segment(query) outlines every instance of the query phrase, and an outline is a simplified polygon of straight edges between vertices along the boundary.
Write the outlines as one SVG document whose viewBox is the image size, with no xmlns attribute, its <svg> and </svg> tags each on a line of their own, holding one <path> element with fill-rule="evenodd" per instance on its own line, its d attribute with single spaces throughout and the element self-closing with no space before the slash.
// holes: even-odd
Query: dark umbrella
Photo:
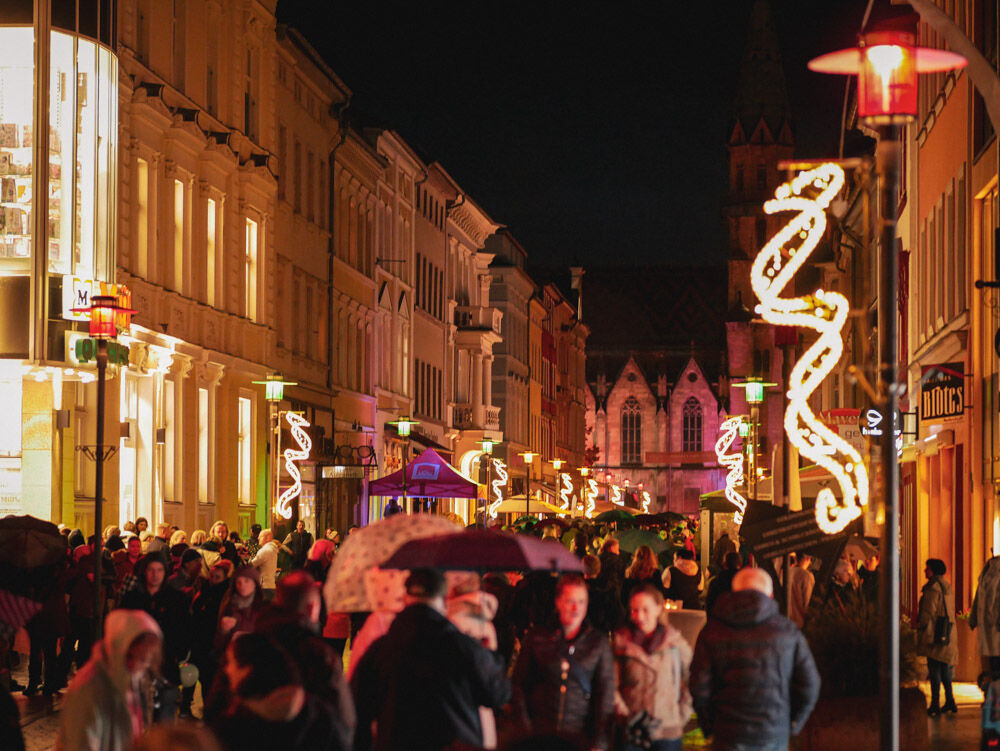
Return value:
<svg viewBox="0 0 1000 751">
<path fill-rule="evenodd" d="M 630 524 L 634 523 L 634 518 L 632 514 L 620 509 L 611 509 L 595 516 L 594 521 L 600 523 L 609 523 Z"/>
<path fill-rule="evenodd" d="M 582 572 L 582 563 L 562 545 L 556 541 L 543 541 L 528 536 L 511 534 L 493 530 L 467 530 L 459 534 L 438 536 L 412 540 L 404 544 L 387 560 L 381 564 L 380 568 L 399 569 L 432 568 L 444 570 L 499 571 L 516 571 L 533 570 Z"/>
<path fill-rule="evenodd" d="M 635 552 L 641 545 L 646 545 L 650 547 L 654 554 L 658 553 L 671 547 L 669 543 L 661 538 L 655 533 L 649 530 L 637 529 L 627 529 L 629 530 L 620 531 L 613 533 L 612 537 L 619 540 L 621 550 L 631 553 Z"/>
<path fill-rule="evenodd" d="M 547 517 L 539 521 L 537 526 L 543 529 L 546 527 L 555 526 L 559 527 L 561 533 L 569 529 L 570 529 L 570 524 L 562 518 L 556 517 Z"/>
<path fill-rule="evenodd" d="M 0 519 L 0 563 L 19 569 L 33 569 L 41 566 L 57 564 L 64 560 L 67 554 L 66 542 L 55 524 L 29 516 L 9 516 Z"/>
<path fill-rule="evenodd" d="M 636 524 L 644 524 L 649 525 L 658 524 L 662 524 L 664 520 L 659 515 L 651 514 L 638 514 L 632 518 Z"/>
</svg>

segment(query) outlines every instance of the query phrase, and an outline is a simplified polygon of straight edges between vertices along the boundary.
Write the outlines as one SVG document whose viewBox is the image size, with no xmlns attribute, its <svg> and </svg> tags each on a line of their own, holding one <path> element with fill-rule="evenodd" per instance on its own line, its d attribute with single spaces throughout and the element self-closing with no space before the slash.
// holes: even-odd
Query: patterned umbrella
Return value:
<svg viewBox="0 0 1000 751">
<path fill-rule="evenodd" d="M 405 571 L 380 572 L 377 568 L 378 564 L 387 559 L 404 543 L 413 539 L 461 532 L 461 527 L 442 516 L 430 514 L 399 514 L 353 532 L 347 539 L 334 559 L 324 587 L 324 595 L 330 612 L 363 612 L 381 609 L 393 609 L 394 605 L 401 597 L 402 583 L 405 579 Z"/>
</svg>

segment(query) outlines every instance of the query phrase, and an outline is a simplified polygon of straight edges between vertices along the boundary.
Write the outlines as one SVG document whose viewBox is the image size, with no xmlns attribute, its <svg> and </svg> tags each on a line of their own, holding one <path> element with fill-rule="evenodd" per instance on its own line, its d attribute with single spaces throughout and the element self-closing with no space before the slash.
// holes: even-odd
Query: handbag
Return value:
<svg viewBox="0 0 1000 751">
<path fill-rule="evenodd" d="M 953 624 L 947 614 L 947 602 L 944 590 L 939 584 L 942 594 L 942 599 L 945 611 L 945 615 L 937 616 L 934 621 L 933 644 L 936 646 L 944 646 L 949 644 Z"/>
</svg>

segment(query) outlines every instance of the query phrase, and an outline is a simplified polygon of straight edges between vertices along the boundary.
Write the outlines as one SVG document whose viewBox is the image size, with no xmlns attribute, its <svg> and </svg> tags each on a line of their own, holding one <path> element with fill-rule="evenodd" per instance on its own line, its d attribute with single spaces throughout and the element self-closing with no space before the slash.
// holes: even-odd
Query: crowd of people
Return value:
<svg viewBox="0 0 1000 751">
<path fill-rule="evenodd" d="M 271 530 L 254 527 L 244 541 L 222 521 L 191 534 L 161 524 L 152 535 L 143 520 L 104 533 L 98 565 L 79 530 L 68 532 L 66 564 L 46 576 L 41 611 L 27 625 L 31 644 L 26 694 L 65 692 L 57 747 L 69 751 L 122 751 L 163 748 L 221 751 L 272 742 L 288 749 L 457 749 L 462 748 L 681 749 L 683 734 L 697 724 L 717 749 L 784 749 L 805 723 L 818 697 L 820 678 L 802 628 L 828 608 L 839 612 L 877 596 L 877 555 L 859 567 L 838 560 L 829 585 L 817 590 L 811 557 L 800 552 L 784 577 L 763 569 L 727 535 L 716 541 L 707 571 L 698 563 L 693 522 L 670 529 L 658 553 L 645 544 L 628 553 L 606 530 L 589 528 L 562 535 L 554 528 L 534 530 L 555 545 L 563 541 L 580 557 L 583 573 L 558 576 L 542 571 L 465 574 L 424 569 L 411 571 L 405 583 L 405 606 L 400 612 L 328 613 L 321 591 L 342 540 L 332 529 L 316 541 L 301 522 L 279 542 Z M 931 714 L 955 711 L 950 678 L 956 648 L 939 640 L 940 615 L 954 614 L 954 600 L 942 561 L 931 559 L 917 624 L 935 698 Z M 706 611 L 707 619 L 695 638 L 670 621 L 674 609 Z M 94 613 L 95 570 L 105 585 L 106 613 Z M 104 617 L 103 638 L 91 645 L 95 617 Z M 1000 598 L 983 595 L 980 609 L 1000 609 Z"/>
</svg>

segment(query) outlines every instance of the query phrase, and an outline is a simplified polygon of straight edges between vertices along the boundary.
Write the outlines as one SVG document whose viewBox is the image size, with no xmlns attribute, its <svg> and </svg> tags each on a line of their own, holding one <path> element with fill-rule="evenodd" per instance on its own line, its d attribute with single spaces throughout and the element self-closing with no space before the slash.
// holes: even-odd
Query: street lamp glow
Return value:
<svg viewBox="0 0 1000 751">
<path fill-rule="evenodd" d="M 285 381 L 280 374 L 275 373 L 267 376 L 265 380 L 252 381 L 252 383 L 265 386 L 265 398 L 267 402 L 274 403 L 283 401 L 284 397 L 284 390 L 285 386 L 292 386 L 298 384 L 294 382 Z"/>
<path fill-rule="evenodd" d="M 533 464 L 534 458 L 540 455 L 536 452 L 528 451 L 523 452 L 519 452 L 519 456 L 523 458 L 525 464 L 528 465 Z"/>
<path fill-rule="evenodd" d="M 484 439 L 478 442 L 481 446 L 482 452 L 489 455 L 492 454 L 494 447 L 494 440 L 484 438 Z"/>
<path fill-rule="evenodd" d="M 561 459 L 556 458 L 551 460 L 552 467 L 558 472 L 566 461 Z"/>
<path fill-rule="evenodd" d="M 403 416 L 394 421 L 390 421 L 387 423 L 396 427 L 398 435 L 403 438 L 408 438 L 411 434 L 412 427 L 421 424 L 417 421 L 412 419 L 407 416 Z"/>
</svg>

